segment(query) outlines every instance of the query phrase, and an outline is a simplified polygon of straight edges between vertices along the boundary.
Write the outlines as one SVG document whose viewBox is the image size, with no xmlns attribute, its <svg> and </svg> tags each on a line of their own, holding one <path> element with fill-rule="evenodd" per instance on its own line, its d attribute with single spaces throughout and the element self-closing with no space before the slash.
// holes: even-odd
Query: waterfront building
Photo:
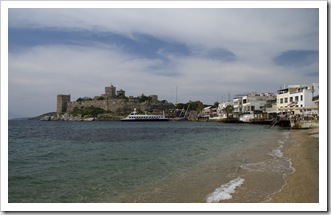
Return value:
<svg viewBox="0 0 331 215">
<path fill-rule="evenodd" d="M 232 100 L 234 101 L 230 101 L 219 103 L 219 104 L 217 108 L 217 114 L 219 118 L 223 119 L 228 118 L 231 114 L 231 117 L 233 113 L 229 113 L 224 109 L 229 106 L 233 106 L 234 108 L 234 104 L 235 100 L 238 101 L 237 99 Z M 238 108 L 238 102 L 236 108 Z"/>
<path fill-rule="evenodd" d="M 299 85 L 290 85 L 286 88 L 281 89 L 277 91 L 277 108 L 279 112 L 282 112 L 293 111 L 292 115 L 293 114 L 300 114 L 304 111 L 308 111 L 314 113 L 318 113 L 318 105 L 313 101 L 314 95 L 318 95 L 319 93 L 319 86 L 316 82 L 311 84 Z"/>
<path fill-rule="evenodd" d="M 255 111 L 264 111 L 267 105 L 269 106 L 271 103 L 276 101 L 276 96 L 272 93 L 259 93 L 261 94 L 255 93 L 249 93 L 249 94 L 242 97 L 242 112 L 245 113 L 252 113 Z"/>
<path fill-rule="evenodd" d="M 233 111 L 235 115 L 239 116 L 243 113 L 254 113 L 254 111 L 266 111 L 266 108 L 271 107 L 273 103 L 276 103 L 276 96 L 272 93 L 258 93 L 254 92 L 244 95 L 236 96 L 233 100 L 233 105 L 234 109 Z"/>
<path fill-rule="evenodd" d="M 250 122 L 254 120 L 257 120 L 262 121 L 269 118 L 269 116 L 265 113 L 269 110 L 277 109 L 275 108 L 276 100 L 276 96 L 272 93 L 259 93 L 253 92 L 245 95 L 237 95 L 233 100 L 233 113 L 232 117 L 237 118 L 241 121 L 246 122 Z"/>
<path fill-rule="evenodd" d="M 217 117 L 218 113 L 217 115 L 217 108 L 213 106 L 209 106 L 204 108 L 203 109 L 199 117 L 201 119 L 209 120 L 211 118 Z"/>
<path fill-rule="evenodd" d="M 242 96 L 240 95 L 238 95 L 234 97 L 233 102 L 233 116 L 239 118 L 239 117 L 242 113 Z"/>
</svg>

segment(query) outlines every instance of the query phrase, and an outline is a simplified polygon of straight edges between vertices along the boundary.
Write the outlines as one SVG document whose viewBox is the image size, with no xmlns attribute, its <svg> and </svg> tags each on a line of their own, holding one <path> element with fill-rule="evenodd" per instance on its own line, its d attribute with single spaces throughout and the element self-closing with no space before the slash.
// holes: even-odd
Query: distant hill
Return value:
<svg viewBox="0 0 331 215">
<path fill-rule="evenodd" d="M 47 112 L 49 113 L 45 113 L 41 115 L 33 117 L 27 118 L 30 120 L 40 120 L 42 117 L 47 116 L 55 116 L 58 114 L 55 112 Z"/>
<path fill-rule="evenodd" d="M 12 121 L 17 120 L 29 120 L 29 118 L 10 118 L 12 119 L 7 119 Z"/>
</svg>

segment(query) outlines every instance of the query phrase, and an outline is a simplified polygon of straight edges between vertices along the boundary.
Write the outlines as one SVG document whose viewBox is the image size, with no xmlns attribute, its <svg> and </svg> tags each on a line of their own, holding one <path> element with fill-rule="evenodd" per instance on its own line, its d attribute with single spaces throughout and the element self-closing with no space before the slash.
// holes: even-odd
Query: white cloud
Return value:
<svg viewBox="0 0 331 215">
<path fill-rule="evenodd" d="M 83 96 L 88 96 L 92 97 L 104 93 L 104 87 L 114 83 L 134 83 L 134 78 L 138 83 L 142 83 L 143 71 L 151 65 L 155 64 L 154 60 L 142 59 L 138 59 L 110 50 L 100 49 L 100 48 L 64 46 L 47 46 L 45 47 L 35 47 L 23 53 L 15 53 L 9 55 L 9 95 L 10 99 L 9 104 L 12 108 L 21 108 L 16 96 L 23 97 L 35 97 L 50 111 L 55 110 L 55 99 L 57 94 L 67 93 L 71 93 L 73 98 L 77 98 Z M 47 92 L 48 96 L 40 97 Z"/>
<path fill-rule="evenodd" d="M 298 81 L 298 74 L 307 74 L 319 67 L 315 64 L 300 68 L 285 68 L 274 64 L 273 58 L 285 50 L 318 50 L 318 18 L 316 10 L 296 9 L 151 9 L 10 9 L 9 18 L 9 26 L 19 28 L 45 28 L 69 31 L 87 30 L 95 33 L 112 32 L 118 33 L 134 38 L 134 33 L 148 34 L 164 40 L 175 41 L 181 44 L 185 44 L 193 50 L 198 49 L 205 50 L 219 48 L 228 50 L 235 54 L 237 61 L 225 62 L 198 56 L 179 56 L 160 52 L 166 59 L 151 59 L 127 53 L 117 46 L 98 43 L 86 45 L 39 45 L 23 51 L 9 54 L 9 105 L 11 112 L 23 113 L 22 104 L 30 101 L 31 105 L 25 114 L 34 115 L 55 110 L 56 95 L 71 93 L 73 99 L 83 96 L 94 96 L 102 94 L 105 87 L 113 83 L 117 88 L 126 90 L 127 95 L 158 94 L 159 98 L 175 102 L 175 89 L 178 85 L 180 102 L 186 102 L 191 99 L 212 103 L 224 95 L 253 91 L 262 91 L 275 92 L 280 85 L 315 81 L 315 77 L 301 76 Z"/>
<path fill-rule="evenodd" d="M 103 32 L 114 32 L 124 34 L 129 36 L 134 32 L 139 32 L 183 42 L 186 42 L 192 45 L 198 44 L 211 47 L 218 47 L 230 49 L 237 47 L 246 48 L 244 47 L 259 44 L 265 46 L 273 46 L 277 44 L 282 46 L 276 48 L 289 49 L 305 48 L 308 49 L 317 49 L 318 41 L 316 35 L 311 35 L 318 32 L 318 10 L 308 9 L 10 9 L 10 13 L 9 25 L 14 27 L 37 28 L 82 29 Z M 309 43 L 302 43 L 309 40 Z"/>
</svg>

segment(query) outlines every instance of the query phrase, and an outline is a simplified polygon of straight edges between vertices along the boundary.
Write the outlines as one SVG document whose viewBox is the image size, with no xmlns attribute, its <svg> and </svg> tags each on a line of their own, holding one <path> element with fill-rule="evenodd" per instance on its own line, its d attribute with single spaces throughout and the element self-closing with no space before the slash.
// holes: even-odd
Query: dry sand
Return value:
<svg viewBox="0 0 331 215">
<path fill-rule="evenodd" d="M 284 188 L 280 192 L 275 194 L 271 196 L 270 202 L 275 203 L 319 203 L 319 142 L 318 127 L 317 129 L 297 130 L 291 130 L 290 138 L 288 146 L 284 149 L 284 156 L 291 158 L 292 164 L 296 171 L 292 174 L 288 175 L 286 178 L 287 183 Z"/>
</svg>

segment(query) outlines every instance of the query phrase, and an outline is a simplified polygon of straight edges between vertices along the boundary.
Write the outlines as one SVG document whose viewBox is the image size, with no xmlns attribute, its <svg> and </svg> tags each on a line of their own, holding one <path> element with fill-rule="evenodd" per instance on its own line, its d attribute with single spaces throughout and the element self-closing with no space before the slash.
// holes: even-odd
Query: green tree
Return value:
<svg viewBox="0 0 331 215">
<path fill-rule="evenodd" d="M 104 100 L 106 99 L 102 96 L 100 96 L 96 99 L 99 100 Z"/>
<path fill-rule="evenodd" d="M 128 100 L 128 99 L 125 95 L 121 94 L 116 96 L 118 97 L 116 98 L 121 99 L 123 99 Z"/>
<path fill-rule="evenodd" d="M 152 99 L 153 98 L 149 96 L 145 96 L 144 94 L 142 94 L 139 99 L 139 102 L 151 101 Z"/>
<path fill-rule="evenodd" d="M 98 114 L 102 114 L 108 112 L 100 108 L 91 106 L 89 107 L 83 107 L 80 109 L 76 107 L 69 113 L 75 116 L 77 115 L 81 115 L 82 117 L 87 116 L 93 117 L 97 117 Z"/>
<path fill-rule="evenodd" d="M 78 102 L 83 101 L 90 101 L 93 100 L 89 97 L 82 97 L 84 98 L 79 97 L 76 101 Z"/>
<path fill-rule="evenodd" d="M 226 112 L 227 116 L 227 118 L 229 118 L 229 114 L 232 113 L 233 113 L 234 107 L 231 105 L 227 105 L 226 107 L 221 110 L 225 112 Z"/>
<path fill-rule="evenodd" d="M 179 109 L 184 109 L 182 108 L 187 109 L 189 103 L 183 104 L 185 103 L 177 103 L 176 108 Z"/>
<path fill-rule="evenodd" d="M 200 111 L 206 106 L 200 101 L 192 101 L 187 104 L 190 104 L 190 109 L 193 110 Z"/>
</svg>

